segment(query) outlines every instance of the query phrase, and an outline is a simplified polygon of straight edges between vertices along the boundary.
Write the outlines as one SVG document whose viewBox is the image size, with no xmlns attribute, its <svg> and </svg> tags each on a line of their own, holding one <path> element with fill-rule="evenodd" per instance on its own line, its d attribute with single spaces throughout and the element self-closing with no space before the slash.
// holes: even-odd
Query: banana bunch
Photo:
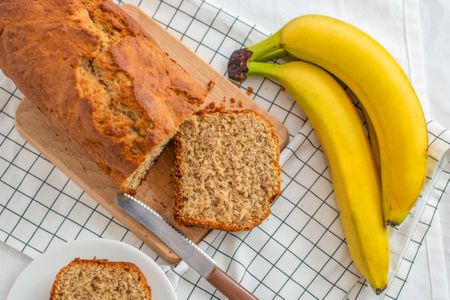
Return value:
<svg viewBox="0 0 450 300">
<path fill-rule="evenodd" d="M 307 15 L 292 20 L 272 36 L 248 48 L 235 51 L 230 58 L 228 69 L 229 77 L 236 80 L 244 80 L 247 74 L 263 75 L 277 80 L 293 97 L 303 109 L 313 125 L 327 157 L 345 235 L 350 253 L 356 266 L 378 294 L 387 286 L 389 260 L 388 237 L 386 225 L 399 225 L 405 219 L 419 195 L 425 178 L 427 149 L 427 134 L 426 125 L 420 103 L 407 77 L 392 56 L 379 44 L 365 33 L 347 23 L 328 17 L 317 15 Z M 368 119 L 371 146 L 366 138 L 361 120 L 343 88 L 326 71 L 337 77 L 349 87 L 358 98 Z M 280 65 L 264 63 L 272 59 L 287 54 L 301 60 Z"/>
</svg>

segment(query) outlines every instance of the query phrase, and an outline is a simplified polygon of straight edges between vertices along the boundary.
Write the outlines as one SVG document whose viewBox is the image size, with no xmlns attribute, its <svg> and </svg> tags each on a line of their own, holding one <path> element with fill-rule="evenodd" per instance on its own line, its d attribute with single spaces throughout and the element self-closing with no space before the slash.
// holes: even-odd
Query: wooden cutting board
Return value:
<svg viewBox="0 0 450 300">
<path fill-rule="evenodd" d="M 31 101 L 24 99 L 18 108 L 16 114 L 16 129 L 23 137 L 84 190 L 100 204 L 164 259 L 171 263 L 178 263 L 179 257 L 156 237 L 139 223 L 130 217 L 119 208 L 113 199 L 119 190 L 99 168 L 96 164 L 85 157 L 82 150 L 54 128 L 34 106 Z M 174 59 L 190 74 L 206 87 L 211 80 L 216 82 L 209 94 L 205 106 L 212 102 L 232 109 L 252 109 L 264 115 L 273 125 L 280 141 L 281 149 L 288 143 L 288 134 L 285 127 L 234 85 L 211 67 L 154 21 L 134 6 L 124 4 L 121 8 L 142 25 L 149 35 L 153 37 L 160 45 Z M 137 190 L 136 196 L 161 214 L 166 220 L 197 244 L 210 230 L 194 227 L 187 227 L 177 224 L 174 219 L 172 209 L 173 205 L 172 168 L 174 157 L 172 146 L 169 146 L 161 155 Z M 238 106 L 241 101 L 242 107 Z"/>
</svg>

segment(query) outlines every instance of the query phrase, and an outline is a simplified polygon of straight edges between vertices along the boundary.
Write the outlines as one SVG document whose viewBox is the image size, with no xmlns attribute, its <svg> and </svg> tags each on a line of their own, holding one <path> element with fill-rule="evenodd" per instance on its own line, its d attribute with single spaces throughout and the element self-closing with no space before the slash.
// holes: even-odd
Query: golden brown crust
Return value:
<svg viewBox="0 0 450 300">
<path fill-rule="evenodd" d="M 206 95 L 206 87 L 201 87 L 146 34 L 135 21 L 109 0 L 5 0 L 0 2 L 0 69 L 13 80 L 26 97 L 30 99 L 55 126 L 83 148 L 87 156 L 98 164 L 122 190 L 128 191 L 126 179 L 145 161 L 146 157 L 158 150 L 165 139 L 173 133 L 182 121 L 194 113 Z"/>
<path fill-rule="evenodd" d="M 55 277 L 50 294 L 50 300 L 56 299 L 56 290 L 58 282 L 62 274 L 67 270 L 74 265 L 78 264 L 85 265 L 99 265 L 125 269 L 125 268 L 132 269 L 132 271 L 138 274 L 139 281 L 145 286 L 145 290 L 148 299 L 151 299 L 151 289 L 145 277 L 142 272 L 135 264 L 128 262 L 111 262 L 106 259 L 98 259 L 94 257 L 92 260 L 88 259 L 84 259 L 76 258 L 69 263 L 61 269 L 59 271 Z"/>
<path fill-rule="evenodd" d="M 249 224 L 248 226 L 239 226 L 232 224 L 225 225 L 222 223 L 205 220 L 200 220 L 186 216 L 180 213 L 182 205 L 182 194 L 180 188 L 180 180 L 183 175 L 181 171 L 181 165 L 182 159 L 180 151 L 181 145 L 180 137 L 180 132 L 174 137 L 175 149 L 174 176 L 174 215 L 176 220 L 182 224 L 189 226 L 196 226 L 213 229 L 218 229 L 228 231 L 238 231 L 249 230 L 263 222 L 270 214 L 270 210 L 269 205 L 265 207 L 264 214 L 262 214 L 260 218 L 253 220 L 253 224 Z M 277 189 L 274 194 L 268 197 L 267 203 L 272 203 L 281 192 L 281 169 L 279 165 L 279 155 L 280 151 L 279 146 L 278 137 L 275 133 L 273 126 L 265 117 L 255 111 L 246 109 L 244 110 L 226 110 L 222 108 L 215 108 L 209 111 L 208 109 L 197 112 L 196 115 L 205 115 L 213 113 L 226 113 L 231 114 L 248 113 L 252 113 L 256 115 L 266 122 L 266 124 L 270 130 L 275 143 L 276 143 L 278 151 L 272 162 L 276 169 L 278 174 L 277 178 L 278 180 Z"/>
</svg>

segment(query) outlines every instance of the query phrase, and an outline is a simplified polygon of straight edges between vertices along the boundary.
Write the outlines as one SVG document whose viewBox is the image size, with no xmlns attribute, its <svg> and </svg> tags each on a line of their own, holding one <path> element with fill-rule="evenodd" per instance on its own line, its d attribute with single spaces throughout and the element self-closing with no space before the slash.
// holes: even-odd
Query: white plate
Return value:
<svg viewBox="0 0 450 300">
<path fill-rule="evenodd" d="M 25 299 L 48 300 L 54 278 L 59 270 L 77 257 L 91 259 L 95 256 L 100 259 L 107 259 L 111 261 L 120 261 L 131 262 L 138 266 L 147 279 L 152 291 L 152 299 L 157 300 L 161 299 L 166 300 L 176 300 L 176 294 L 168 279 L 159 266 L 145 254 L 137 249 L 127 244 L 113 240 L 101 239 L 91 239 L 71 242 L 66 244 L 59 245 L 38 257 L 32 262 L 28 266 L 19 276 L 13 285 L 8 296 L 8 300 L 20 300 Z"/>
</svg>

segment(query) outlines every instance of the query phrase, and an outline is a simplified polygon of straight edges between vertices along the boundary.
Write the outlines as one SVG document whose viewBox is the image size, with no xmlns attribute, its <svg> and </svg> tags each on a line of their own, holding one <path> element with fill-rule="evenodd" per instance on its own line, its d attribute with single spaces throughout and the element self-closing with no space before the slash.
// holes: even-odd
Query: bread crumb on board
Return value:
<svg viewBox="0 0 450 300">
<path fill-rule="evenodd" d="M 216 83 L 215 80 L 210 80 L 208 83 L 207 87 L 207 91 L 210 92 L 214 87 Z"/>
<path fill-rule="evenodd" d="M 242 99 L 237 99 L 233 97 L 226 98 L 228 97 L 224 96 L 220 102 L 212 102 L 207 105 L 204 110 L 209 111 L 218 111 L 216 110 L 223 111 L 229 109 L 235 110 L 238 109 L 238 110 L 244 108 L 244 103 Z"/>
<path fill-rule="evenodd" d="M 253 88 L 249 86 L 248 88 L 247 86 L 246 93 L 248 96 L 249 96 L 253 94 L 254 90 Z"/>
<path fill-rule="evenodd" d="M 215 103 L 216 102 L 211 102 L 204 110 L 204 111 L 209 112 L 215 112 L 219 111 L 222 112 L 226 111 L 225 105 L 223 103 L 219 104 Z"/>
</svg>

